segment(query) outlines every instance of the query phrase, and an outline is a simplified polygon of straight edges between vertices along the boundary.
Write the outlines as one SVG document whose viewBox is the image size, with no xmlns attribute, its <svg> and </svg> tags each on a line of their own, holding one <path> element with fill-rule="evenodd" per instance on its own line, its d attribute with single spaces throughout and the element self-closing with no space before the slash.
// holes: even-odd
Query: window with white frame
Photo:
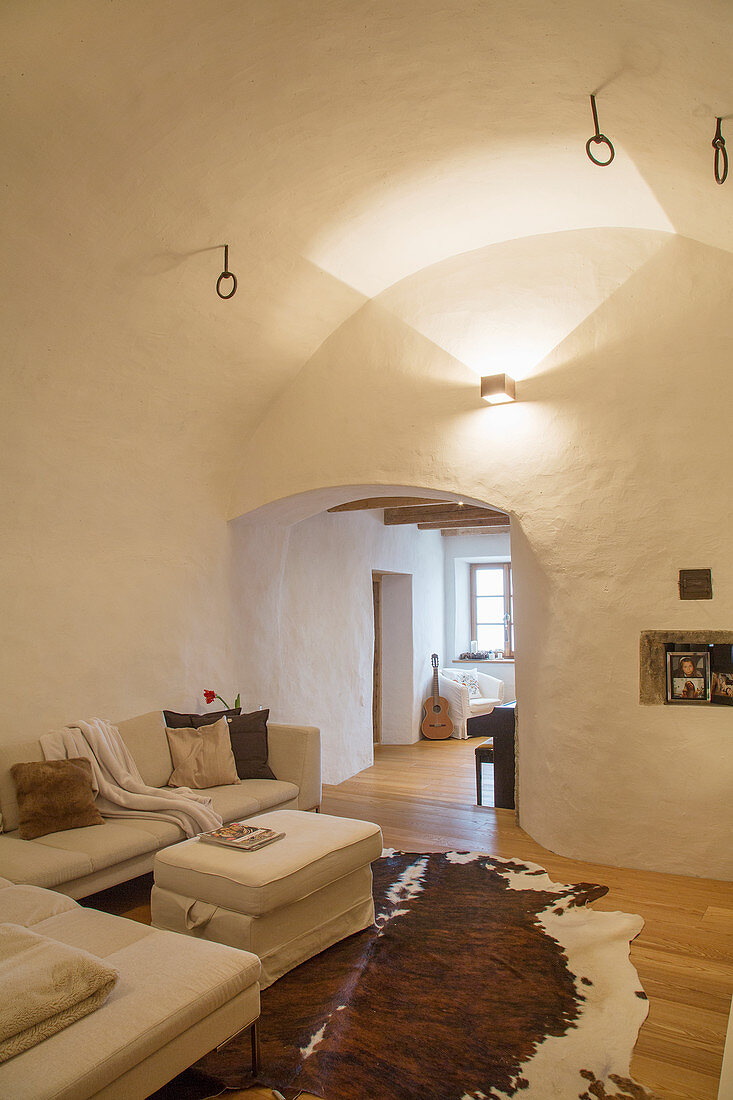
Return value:
<svg viewBox="0 0 733 1100">
<path fill-rule="evenodd" d="M 513 598 L 511 564 L 507 562 L 487 564 L 470 564 L 471 640 L 476 640 L 479 651 L 502 651 L 505 657 L 513 657 L 514 651 Z"/>
</svg>

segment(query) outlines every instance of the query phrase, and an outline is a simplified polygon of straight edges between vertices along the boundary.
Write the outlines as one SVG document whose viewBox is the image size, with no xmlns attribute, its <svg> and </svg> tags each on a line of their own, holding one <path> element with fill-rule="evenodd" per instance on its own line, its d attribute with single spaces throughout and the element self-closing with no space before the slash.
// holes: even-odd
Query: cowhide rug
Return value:
<svg viewBox="0 0 733 1100">
<path fill-rule="evenodd" d="M 374 865 L 376 924 L 297 968 L 262 994 L 262 1083 L 278 1088 L 287 1098 L 302 1090 L 330 1100 L 565 1100 L 648 1100 L 652 1095 L 628 1078 L 631 1051 L 649 1006 L 629 958 L 629 943 L 642 929 L 641 917 L 588 910 L 587 903 L 606 894 L 606 887 L 583 883 L 569 886 L 553 883 L 542 868 L 515 860 L 506 861 L 476 853 L 412 854 L 389 852 Z M 204 1096 L 225 1087 L 241 1088 L 253 1083 L 249 1073 L 249 1040 L 247 1034 L 197 1064 Z"/>
</svg>

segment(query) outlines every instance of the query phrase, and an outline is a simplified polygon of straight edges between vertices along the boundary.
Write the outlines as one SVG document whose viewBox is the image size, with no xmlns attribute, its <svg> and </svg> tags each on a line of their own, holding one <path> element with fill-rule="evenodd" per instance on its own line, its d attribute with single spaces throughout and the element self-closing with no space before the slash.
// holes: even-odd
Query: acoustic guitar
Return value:
<svg viewBox="0 0 733 1100">
<path fill-rule="evenodd" d="M 449 710 L 449 704 L 447 700 L 439 695 L 438 666 L 439 662 L 437 654 L 432 654 L 431 661 L 433 672 L 433 684 L 432 695 L 424 702 L 425 715 L 421 727 L 422 735 L 428 739 L 447 739 L 453 735 L 453 724 L 448 714 Z"/>
</svg>

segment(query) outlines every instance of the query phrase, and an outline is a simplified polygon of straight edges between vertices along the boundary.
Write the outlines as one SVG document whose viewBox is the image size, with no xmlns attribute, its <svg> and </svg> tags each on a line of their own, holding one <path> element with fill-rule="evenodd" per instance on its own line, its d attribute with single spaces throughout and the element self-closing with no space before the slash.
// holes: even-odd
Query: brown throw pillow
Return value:
<svg viewBox="0 0 733 1100">
<path fill-rule="evenodd" d="M 226 719 L 222 717 L 218 722 L 198 728 L 186 727 L 166 729 L 174 770 L 168 781 L 169 786 L 199 789 L 222 785 L 234 784 L 239 781 L 229 738 Z"/>
<path fill-rule="evenodd" d="M 222 710 L 201 714 L 181 713 L 164 710 L 163 713 L 166 727 L 170 729 L 185 728 L 197 728 L 214 723 L 223 717 L 241 714 L 241 707 L 228 710 Z"/>
<path fill-rule="evenodd" d="M 269 709 L 236 716 L 228 719 L 230 741 L 236 764 L 237 773 L 240 779 L 276 779 L 268 765 L 268 739 L 267 722 L 269 715 Z"/>
<path fill-rule="evenodd" d="M 53 760 L 38 762 L 18 763 L 9 768 L 16 788 L 19 814 L 18 832 L 21 839 L 34 839 L 51 833 L 89 826 L 105 824 L 96 806 L 92 786 L 92 771 L 90 761 L 84 758 L 72 758 L 67 760 Z"/>
</svg>

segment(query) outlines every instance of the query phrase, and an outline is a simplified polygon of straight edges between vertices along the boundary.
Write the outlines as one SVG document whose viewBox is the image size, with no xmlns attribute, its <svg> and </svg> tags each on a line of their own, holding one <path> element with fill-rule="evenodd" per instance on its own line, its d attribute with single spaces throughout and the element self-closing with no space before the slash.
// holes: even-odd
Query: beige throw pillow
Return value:
<svg viewBox="0 0 733 1100">
<path fill-rule="evenodd" d="M 198 789 L 238 783 L 239 779 L 233 754 L 226 719 L 222 718 L 216 723 L 198 728 L 187 727 L 174 729 L 166 728 L 174 770 L 168 781 L 170 787 L 187 787 Z"/>
</svg>

